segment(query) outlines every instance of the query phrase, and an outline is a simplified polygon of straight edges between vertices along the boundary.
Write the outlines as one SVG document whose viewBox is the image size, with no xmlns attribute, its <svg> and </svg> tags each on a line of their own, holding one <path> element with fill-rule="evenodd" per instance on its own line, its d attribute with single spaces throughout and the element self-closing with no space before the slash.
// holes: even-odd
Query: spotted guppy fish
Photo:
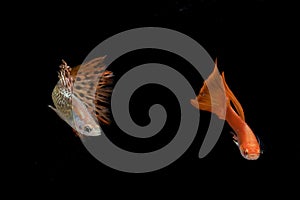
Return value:
<svg viewBox="0 0 300 200">
<path fill-rule="evenodd" d="M 60 119 L 61 118 L 72 127 L 75 133 L 80 136 L 82 135 L 89 136 L 96 136 L 101 135 L 101 128 L 99 122 L 103 124 L 110 124 L 108 105 L 108 98 L 110 97 L 112 89 L 111 88 L 113 74 L 111 71 L 107 71 L 104 62 L 105 57 L 98 57 L 86 63 L 73 68 L 72 68 L 63 60 L 58 73 L 59 80 L 52 93 L 52 98 L 55 108 L 50 105 L 48 106 L 59 115 Z"/>
</svg>

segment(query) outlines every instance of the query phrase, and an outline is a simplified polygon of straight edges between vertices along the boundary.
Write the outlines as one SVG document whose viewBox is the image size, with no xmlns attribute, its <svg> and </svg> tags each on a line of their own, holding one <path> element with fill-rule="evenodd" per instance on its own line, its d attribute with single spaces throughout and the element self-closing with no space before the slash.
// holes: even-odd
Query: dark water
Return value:
<svg viewBox="0 0 300 200">
<path fill-rule="evenodd" d="M 233 194 L 236 187 L 242 189 L 254 187 L 259 190 L 270 183 L 280 188 L 282 183 L 278 179 L 299 177 L 299 145 L 288 145 L 293 143 L 292 135 L 299 134 L 297 130 L 293 130 L 290 125 L 293 117 L 288 114 L 283 114 L 286 108 L 293 105 L 292 100 L 286 98 L 286 90 L 280 89 L 285 84 L 287 89 L 291 81 L 282 82 L 282 79 L 292 68 L 282 54 L 288 52 L 282 46 L 289 42 L 288 37 L 278 34 L 278 30 L 284 29 L 290 32 L 286 21 L 293 18 L 292 13 L 283 16 L 280 10 L 286 10 L 285 5 L 273 4 L 260 0 L 243 3 L 226 3 L 222 1 L 186 1 L 112 2 L 102 2 L 98 4 L 74 3 L 67 6 L 57 5 L 47 5 L 48 9 L 41 8 L 35 11 L 36 15 L 28 17 L 27 23 L 35 30 L 29 33 L 35 42 L 35 49 L 30 58 L 39 60 L 33 64 L 41 75 L 38 79 L 44 90 L 39 90 L 38 99 L 34 104 L 39 113 L 34 120 L 38 127 L 30 137 L 29 160 L 30 172 L 25 172 L 29 180 L 36 185 L 49 184 L 53 186 L 70 185 L 76 188 L 86 188 L 100 192 L 112 189 L 119 191 L 124 190 L 124 195 L 136 190 L 140 191 L 145 195 L 153 194 L 159 191 L 169 193 L 185 192 L 190 194 L 200 192 L 199 196 L 209 188 L 230 186 L 228 181 L 236 183 L 231 186 Z M 85 148 L 69 127 L 46 106 L 52 104 L 51 93 L 57 81 L 57 70 L 62 58 L 71 66 L 79 65 L 91 50 L 106 38 L 125 30 L 145 26 L 153 26 L 169 28 L 179 31 L 191 37 L 202 45 L 213 59 L 218 58 L 219 69 L 225 73 L 228 84 L 243 106 L 247 122 L 264 144 L 264 153 L 258 161 L 248 161 L 242 158 L 230 135 L 231 128 L 226 124 L 218 141 L 213 150 L 203 159 L 197 158 L 204 134 L 198 134 L 195 140 L 183 156 L 167 167 L 151 173 L 141 174 L 124 173 L 110 168 L 96 160 Z M 132 151 L 141 152 L 160 148 L 174 137 L 179 119 L 180 113 L 176 99 L 169 90 L 153 85 L 142 88 L 132 97 L 131 110 L 133 119 L 140 125 L 146 125 L 149 121 L 147 109 L 154 103 L 165 104 L 170 115 L 162 133 L 152 140 L 139 140 L 127 137 L 113 122 L 112 127 L 104 127 L 104 130 L 110 131 L 110 139 L 120 146 Z M 196 75 L 190 65 L 183 60 L 167 53 L 151 50 L 132 53 L 122 58 L 111 67 L 118 79 L 133 66 L 146 62 L 161 62 L 181 71 L 190 82 L 195 91 L 199 91 L 203 81 L 200 76 Z M 201 120 L 200 133 L 205 131 L 210 115 L 201 111 Z M 251 185 L 248 180 L 254 180 L 255 186 Z M 115 196 L 115 192 L 109 194 Z"/>
</svg>

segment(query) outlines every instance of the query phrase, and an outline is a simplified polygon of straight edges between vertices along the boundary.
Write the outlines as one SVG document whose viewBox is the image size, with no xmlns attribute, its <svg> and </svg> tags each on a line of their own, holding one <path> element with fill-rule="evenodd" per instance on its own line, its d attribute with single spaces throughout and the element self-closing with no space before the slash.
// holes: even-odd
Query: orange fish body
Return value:
<svg viewBox="0 0 300 200">
<path fill-rule="evenodd" d="M 235 112 L 231 106 L 228 106 L 226 114 L 226 120 L 230 126 L 231 126 L 235 133 L 233 137 L 236 142 L 238 145 L 242 156 L 249 160 L 255 160 L 259 158 L 260 154 L 260 146 L 258 142 L 256 137 L 251 129 L 246 122 L 241 119 L 239 115 Z"/>
<path fill-rule="evenodd" d="M 249 160 L 255 160 L 259 158 L 261 152 L 259 143 L 255 135 L 251 129 L 245 121 L 245 118 L 242 106 L 232 92 L 225 81 L 224 72 L 221 77 L 217 68 L 217 62 L 213 71 L 211 75 L 205 80 L 204 84 L 201 89 L 199 94 L 196 98 L 191 100 L 191 104 L 198 109 L 211 112 L 217 115 L 221 119 L 226 120 L 231 127 L 234 131 L 233 139 L 238 146 L 243 157 Z M 225 98 L 222 98 L 222 94 L 225 94 Z M 231 102 L 235 109 L 235 111 L 231 105 Z M 209 88 L 214 91 L 209 91 L 208 87 Z M 213 93 L 213 95 L 210 94 Z"/>
</svg>

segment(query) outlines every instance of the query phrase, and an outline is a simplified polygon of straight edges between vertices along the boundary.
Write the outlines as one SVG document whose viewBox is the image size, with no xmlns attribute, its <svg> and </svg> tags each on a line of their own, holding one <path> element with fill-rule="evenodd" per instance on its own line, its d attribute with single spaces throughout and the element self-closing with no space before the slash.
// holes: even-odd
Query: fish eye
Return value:
<svg viewBox="0 0 300 200">
<path fill-rule="evenodd" d="M 243 152 L 246 157 L 248 154 L 248 150 L 246 148 Z"/>
<path fill-rule="evenodd" d="M 92 128 L 88 126 L 85 126 L 84 129 L 84 131 L 88 133 L 92 131 Z"/>
</svg>

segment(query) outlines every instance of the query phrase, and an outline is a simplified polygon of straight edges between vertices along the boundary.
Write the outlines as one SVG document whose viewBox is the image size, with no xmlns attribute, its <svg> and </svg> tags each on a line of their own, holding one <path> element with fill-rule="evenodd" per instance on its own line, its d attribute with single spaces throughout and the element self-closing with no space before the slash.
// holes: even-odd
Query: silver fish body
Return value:
<svg viewBox="0 0 300 200">
<path fill-rule="evenodd" d="M 74 69 L 70 68 L 64 60 L 60 66 L 60 70 L 58 74 L 59 80 L 52 92 L 52 99 L 55 107 L 48 106 L 57 113 L 57 115 L 73 128 L 79 134 L 87 136 L 99 136 L 103 132 L 98 121 L 108 124 L 109 122 L 107 107 L 102 105 L 107 103 L 107 99 L 111 93 L 111 89 L 107 87 L 112 81 L 112 72 L 106 71 L 103 63 L 104 57 L 99 57 L 81 66 L 79 66 Z M 103 77 L 100 81 L 96 74 Z M 93 99 L 92 91 L 96 92 Z M 77 80 L 76 85 L 74 89 L 75 78 Z M 81 71 L 79 71 L 79 67 L 83 67 Z M 98 104 L 100 101 L 101 105 Z"/>
<path fill-rule="evenodd" d="M 88 136 L 96 136 L 101 135 L 101 130 L 100 126 L 97 121 L 88 110 L 84 104 L 74 95 L 66 90 L 62 89 L 58 89 L 59 87 L 60 86 L 56 86 L 52 93 L 52 97 L 54 104 L 56 108 L 53 107 L 49 105 L 49 107 L 57 113 L 59 117 L 65 121 L 68 124 L 77 132 L 83 135 Z"/>
</svg>

